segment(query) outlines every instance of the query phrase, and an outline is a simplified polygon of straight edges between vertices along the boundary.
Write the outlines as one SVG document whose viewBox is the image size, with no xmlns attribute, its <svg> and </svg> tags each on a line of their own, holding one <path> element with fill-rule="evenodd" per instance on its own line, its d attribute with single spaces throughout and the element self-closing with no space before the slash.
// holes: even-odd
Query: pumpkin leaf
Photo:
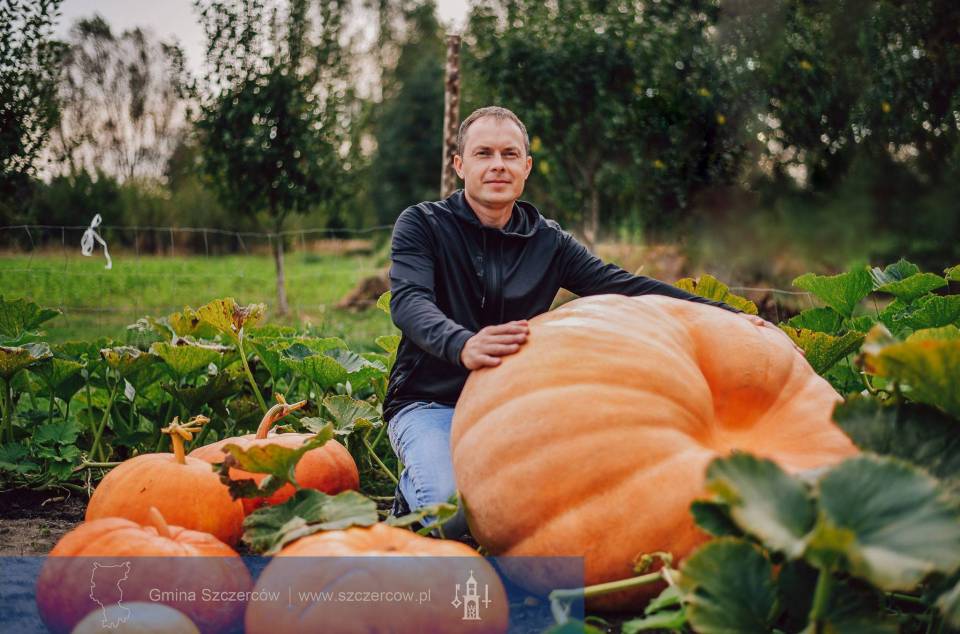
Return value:
<svg viewBox="0 0 960 634">
<path fill-rule="evenodd" d="M 45 444 L 54 447 L 62 445 L 71 445 L 75 443 L 81 431 L 80 425 L 73 420 L 50 423 L 40 426 L 36 431 L 33 437 L 33 441 L 39 444 Z"/>
<path fill-rule="evenodd" d="M 917 330 L 942 327 L 955 324 L 960 326 L 960 295 L 939 296 L 935 295 L 928 295 L 919 299 L 908 309 L 892 317 L 892 321 L 895 325 L 894 330 L 898 330 L 902 327 Z"/>
<path fill-rule="evenodd" d="M 378 346 L 388 353 L 393 355 L 397 352 L 401 339 L 400 335 L 387 335 L 376 337 L 375 341 Z"/>
<path fill-rule="evenodd" d="M 243 387 L 245 378 L 237 374 L 229 372 L 222 372 L 209 378 L 206 383 L 199 386 L 180 387 L 173 383 L 164 384 L 163 389 L 181 403 L 187 411 L 198 411 L 206 404 L 218 410 L 216 406 L 226 399 L 238 393 Z"/>
<path fill-rule="evenodd" d="M 931 407 L 914 403 L 886 406 L 877 400 L 856 395 L 836 407 L 833 416 L 834 420 L 860 449 L 905 460 L 925 469 L 944 482 L 947 487 L 960 495 L 960 427 L 956 420 Z"/>
<path fill-rule="evenodd" d="M 355 526 L 370 526 L 378 522 L 376 502 L 355 491 L 345 491 L 333 497 L 313 489 L 301 489 L 282 504 L 258 508 L 244 520 L 243 540 L 254 552 L 273 556 L 286 545 L 302 537 L 326 530 L 340 530 Z"/>
<path fill-rule="evenodd" d="M 959 264 L 944 270 L 945 279 L 948 281 L 960 281 L 960 264 Z"/>
<path fill-rule="evenodd" d="M 208 368 L 211 363 L 221 368 L 224 364 L 224 348 L 219 346 L 213 346 L 189 343 L 181 338 L 176 344 L 165 342 L 158 342 L 151 345 L 150 354 L 154 355 L 162 360 L 178 380 Z"/>
<path fill-rule="evenodd" d="M 918 331 L 902 342 L 895 342 L 878 326 L 871 333 L 863 349 L 863 363 L 867 372 L 907 385 L 909 389 L 908 395 L 910 399 L 938 407 L 955 417 L 960 417 L 960 391 L 956 388 L 960 380 L 960 339 L 953 337 L 954 331 L 949 328 L 932 331 Z"/>
<path fill-rule="evenodd" d="M 41 307 L 35 303 L 22 299 L 7 300 L 0 294 L 0 344 L 8 346 L 15 346 L 24 342 L 29 338 L 42 335 L 37 329 L 45 322 L 59 315 L 61 311 Z"/>
<path fill-rule="evenodd" d="M 685 610 L 663 610 L 639 618 L 626 621 L 622 624 L 621 634 L 632 634 L 643 631 L 665 629 L 678 631 L 682 630 L 687 621 Z"/>
<path fill-rule="evenodd" d="M 811 293 L 846 318 L 851 318 L 855 307 L 873 290 L 873 283 L 869 272 L 864 266 L 842 274 L 831 276 L 821 276 L 810 273 L 800 276 L 793 280 L 793 285 Z"/>
<path fill-rule="evenodd" d="M 743 535 L 743 531 L 738 526 L 736 522 L 731 518 L 729 505 L 713 500 L 696 500 L 691 503 L 690 511 L 697 525 L 706 532 L 716 537 L 731 536 L 739 537 Z"/>
<path fill-rule="evenodd" d="M 699 279 L 685 278 L 676 281 L 674 285 L 686 292 L 720 302 L 749 314 L 758 315 L 758 309 L 753 302 L 741 296 L 731 293 L 728 286 L 708 274 L 703 274 Z"/>
<path fill-rule="evenodd" d="M 8 382 L 16 374 L 24 369 L 35 366 L 51 358 L 52 354 L 49 347 L 46 343 L 30 343 L 15 347 L 0 346 L 0 378 Z"/>
<path fill-rule="evenodd" d="M 83 364 L 69 359 L 59 358 L 55 353 L 48 363 L 42 363 L 31 367 L 30 371 L 41 378 L 47 386 L 48 394 L 67 402 L 82 388 L 85 383 L 80 373 L 83 368 Z"/>
<path fill-rule="evenodd" d="M 757 537 L 771 549 L 783 552 L 791 559 L 799 557 L 804 549 L 804 537 L 814 525 L 816 518 L 816 509 L 814 503 L 803 484 L 790 476 L 771 460 L 763 459 L 744 453 L 738 453 L 726 458 L 714 459 L 708 467 L 706 474 L 706 488 L 729 508 L 730 516 L 741 529 Z"/>
<path fill-rule="evenodd" d="M 794 343 L 804 350 L 806 359 L 817 373 L 822 375 L 835 364 L 859 348 L 864 338 L 863 332 L 850 331 L 841 336 L 836 336 L 821 332 L 816 332 L 805 329 L 798 329 L 781 323 L 780 328 L 787 334 Z"/>
<path fill-rule="evenodd" d="M 40 465 L 31 460 L 31 453 L 29 449 L 21 443 L 14 442 L 0 445 L 0 472 L 23 474 L 31 473 L 40 469 Z"/>
<path fill-rule="evenodd" d="M 875 290 L 893 295 L 904 302 L 909 303 L 921 296 L 931 291 L 946 285 L 946 279 L 931 273 L 921 273 L 917 266 L 902 259 L 882 270 L 875 266 L 870 272 Z"/>
<path fill-rule="evenodd" d="M 793 317 L 787 320 L 786 324 L 797 329 L 803 329 L 831 334 L 836 334 L 841 328 L 843 317 L 833 309 L 828 307 L 819 307 L 805 310 Z"/>
<path fill-rule="evenodd" d="M 139 390 L 144 388 L 148 385 L 157 381 L 160 377 L 157 367 L 161 359 L 152 352 L 144 352 L 135 347 L 127 346 L 119 346 L 100 349 L 100 356 L 107 365 Z"/>
<path fill-rule="evenodd" d="M 937 480 L 907 463 L 891 458 L 865 454 L 847 460 L 827 472 L 818 483 L 820 513 L 816 526 L 810 536 L 806 558 L 820 568 L 844 570 L 886 591 L 911 590 L 932 573 L 950 573 L 960 565 L 960 509 L 948 500 Z"/>
<path fill-rule="evenodd" d="M 686 612 L 690 627 L 702 634 L 729 634 L 733 632 L 769 632 L 777 615 L 777 596 L 772 563 L 757 546 L 740 539 L 726 537 L 713 540 L 700 548 L 687 558 L 681 568 L 680 586 L 685 591 Z"/>
<path fill-rule="evenodd" d="M 246 449 L 234 444 L 228 444 L 223 447 L 224 452 L 228 454 L 222 463 L 215 467 L 223 483 L 227 485 L 233 498 L 251 498 L 268 497 L 289 482 L 299 489 L 294 472 L 297 463 L 306 452 L 322 446 L 333 438 L 334 434 L 332 424 L 328 424 L 321 431 L 297 448 L 289 448 L 275 444 L 251 446 Z M 229 475 L 230 468 L 236 468 L 247 472 L 269 474 L 261 481 L 259 487 L 253 479 L 232 480 Z"/>
<path fill-rule="evenodd" d="M 432 523 L 428 526 L 424 526 L 418 529 L 418 533 L 423 534 L 431 532 L 437 525 L 441 526 L 455 516 L 459 507 L 457 503 L 447 502 L 424 506 L 400 517 L 392 516 L 388 517 L 386 521 L 387 525 L 404 528 L 423 524 L 428 521 Z M 456 498 L 456 494 L 451 497 Z"/>
<path fill-rule="evenodd" d="M 289 363 L 306 378 L 318 384 L 321 389 L 328 390 L 336 387 L 337 383 L 344 383 L 349 380 L 355 388 L 367 383 L 371 379 L 384 375 L 386 371 L 384 364 L 378 361 L 369 361 L 353 351 L 341 349 L 329 350 L 323 354 L 307 356 L 300 360 L 290 359 Z"/>
<path fill-rule="evenodd" d="M 383 311 L 389 317 L 391 317 L 390 303 L 392 295 L 392 291 L 387 291 L 378 298 L 376 303 L 376 307 Z"/>
<path fill-rule="evenodd" d="M 240 306 L 233 297 L 215 300 L 202 306 L 195 311 L 195 317 L 214 328 L 220 333 L 225 335 L 235 342 L 244 334 L 245 327 L 254 326 L 263 318 L 266 308 L 264 304 L 250 304 L 246 306 Z"/>
<path fill-rule="evenodd" d="M 379 418 L 380 414 L 376 408 L 368 402 L 355 399 L 351 397 L 342 395 L 327 396 L 323 402 L 323 406 L 330 414 L 333 419 L 335 427 L 338 430 L 354 424 L 357 419 L 363 419 L 370 420 Z"/>
</svg>

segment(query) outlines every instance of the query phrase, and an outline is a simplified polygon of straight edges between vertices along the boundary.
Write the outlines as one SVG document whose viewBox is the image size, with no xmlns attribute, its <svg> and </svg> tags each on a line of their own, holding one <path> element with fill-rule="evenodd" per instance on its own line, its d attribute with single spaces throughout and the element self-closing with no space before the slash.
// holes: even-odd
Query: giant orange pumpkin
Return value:
<svg viewBox="0 0 960 634">
<path fill-rule="evenodd" d="M 157 453 L 143 454 L 125 461 L 109 472 L 97 487 L 90 499 L 85 516 L 87 521 L 109 517 L 124 517 L 140 524 L 148 523 L 150 507 L 156 507 L 170 523 L 185 528 L 209 533 L 228 544 L 236 544 L 241 536 L 244 513 L 242 502 L 232 499 L 227 489 L 207 462 L 184 455 L 183 440 L 190 440 L 201 424 L 207 422 L 206 417 L 198 416 L 183 425 L 176 419 L 163 431 L 170 435 L 175 453 Z"/>
<path fill-rule="evenodd" d="M 817 375 L 784 334 L 772 328 L 756 326 L 741 316 L 707 305 L 658 296 L 630 297 L 607 295 L 579 299 L 531 320 L 528 342 L 498 366 L 471 373 L 456 407 L 451 438 L 454 470 L 473 536 L 495 556 L 584 556 L 587 585 L 631 577 L 635 555 L 666 550 L 680 560 L 707 537 L 694 526 L 689 510 L 692 501 L 704 495 L 704 469 L 711 460 L 739 449 L 770 458 L 792 473 L 835 463 L 857 451 L 830 418 L 839 397 L 826 381 Z M 638 597 L 620 592 L 598 601 L 596 607 L 617 608 Z"/>
<path fill-rule="evenodd" d="M 347 490 L 357 490 L 359 486 L 359 473 L 355 462 L 347 449 L 335 440 L 330 440 L 320 447 L 310 450 L 301 457 L 295 469 L 294 476 L 301 487 L 315 489 L 331 495 Z M 224 446 L 232 444 L 246 450 L 254 446 L 277 445 L 292 449 L 298 448 L 314 435 L 298 433 L 268 434 L 273 424 L 304 405 L 306 401 L 287 405 L 284 396 L 277 394 L 278 403 L 269 409 L 263 418 L 256 433 L 238 437 L 231 437 L 193 450 L 188 456 L 213 464 L 219 464 L 225 459 Z M 292 484 L 286 484 L 267 498 L 243 499 L 244 511 L 248 513 L 265 504 L 270 505 L 281 504 L 296 492 Z M 231 467 L 229 476 L 233 479 L 252 479 L 259 484 L 267 474 L 248 472 Z"/>
<path fill-rule="evenodd" d="M 257 582 L 256 592 L 265 595 L 278 592 L 284 601 L 249 602 L 245 618 L 246 634 L 298 634 L 302 632 L 384 632 L 419 634 L 460 632 L 483 633 L 505 632 L 508 625 L 509 608 L 505 591 L 493 567 L 473 549 L 459 542 L 427 538 L 407 530 L 379 523 L 369 527 L 328 531 L 301 538 L 283 549 L 262 572 Z M 455 596 L 466 597 L 473 582 L 479 596 L 477 619 L 465 618 L 466 603 L 453 603 Z M 325 592 L 325 598 L 300 594 L 306 591 Z"/>
<path fill-rule="evenodd" d="M 209 534 L 168 525 L 157 508 L 151 508 L 144 526 L 126 519 L 113 517 L 88 521 L 63 536 L 47 557 L 38 579 L 36 596 L 39 612 L 45 624 L 54 633 L 69 632 L 94 610 L 108 621 L 115 628 L 123 622 L 133 624 L 150 622 L 155 612 L 136 609 L 136 600 L 168 605 L 183 613 L 204 632 L 221 632 L 238 625 L 244 610 L 244 602 L 211 600 L 213 592 L 242 593 L 250 591 L 252 581 L 243 561 L 234 550 Z"/>
</svg>

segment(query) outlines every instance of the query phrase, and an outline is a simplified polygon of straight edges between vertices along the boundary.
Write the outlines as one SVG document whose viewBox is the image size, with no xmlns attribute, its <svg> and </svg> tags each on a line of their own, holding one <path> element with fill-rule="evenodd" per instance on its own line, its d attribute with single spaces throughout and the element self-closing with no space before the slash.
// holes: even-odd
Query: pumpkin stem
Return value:
<svg viewBox="0 0 960 634">
<path fill-rule="evenodd" d="M 157 531 L 159 536 L 167 538 L 172 538 L 169 526 L 158 509 L 155 507 L 151 506 L 148 512 L 148 517 L 151 524 Z"/>
<path fill-rule="evenodd" d="M 205 416 L 199 415 L 192 418 L 186 423 L 180 423 L 179 417 L 175 417 L 168 426 L 160 430 L 170 436 L 174 454 L 177 462 L 180 464 L 186 464 L 186 457 L 184 449 L 184 442 L 189 441 L 193 439 L 193 434 L 200 431 L 203 424 L 206 424 L 210 420 Z"/>
<path fill-rule="evenodd" d="M 256 438 L 265 440 L 272 425 L 294 411 L 300 409 L 306 405 L 307 401 L 305 400 L 292 404 L 288 404 L 283 394 L 275 393 L 277 404 L 273 406 L 267 411 L 257 429 Z"/>
</svg>

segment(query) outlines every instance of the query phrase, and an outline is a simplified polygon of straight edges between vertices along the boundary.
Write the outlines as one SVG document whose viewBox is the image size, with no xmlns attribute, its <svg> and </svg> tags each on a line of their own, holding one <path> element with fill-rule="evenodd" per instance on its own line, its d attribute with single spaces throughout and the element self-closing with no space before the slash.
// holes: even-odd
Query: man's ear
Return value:
<svg viewBox="0 0 960 634">
<path fill-rule="evenodd" d="M 532 156 L 528 155 L 527 154 L 526 160 L 526 164 L 525 179 L 528 178 L 532 168 L 533 160 Z"/>
<path fill-rule="evenodd" d="M 463 179 L 463 169 L 462 158 L 456 153 L 453 157 L 453 165 L 456 172 L 459 178 Z"/>
</svg>

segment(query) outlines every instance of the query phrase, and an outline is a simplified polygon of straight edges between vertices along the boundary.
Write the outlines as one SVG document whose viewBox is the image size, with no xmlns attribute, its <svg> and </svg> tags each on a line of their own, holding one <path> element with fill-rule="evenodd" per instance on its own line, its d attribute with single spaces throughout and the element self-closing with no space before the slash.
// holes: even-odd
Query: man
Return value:
<svg viewBox="0 0 960 634">
<path fill-rule="evenodd" d="M 394 514 L 446 501 L 456 490 L 450 452 L 450 427 L 455 405 L 470 370 L 498 365 L 502 357 L 517 352 L 529 333 L 527 319 L 548 310 L 561 286 L 581 296 L 608 293 L 630 295 L 659 294 L 713 305 L 739 313 L 727 305 L 686 293 L 676 287 L 603 263 L 553 221 L 544 218 L 532 204 L 518 200 L 533 166 L 526 127 L 515 114 L 504 108 L 488 107 L 474 112 L 461 123 L 454 166 L 465 187 L 442 201 L 421 203 L 406 209 L 397 219 L 392 239 L 391 318 L 403 334 L 383 406 L 392 445 L 405 466 L 398 486 Z M 446 536 L 455 536 L 466 529 L 462 514 L 444 526 Z M 760 326 L 773 326 L 762 319 L 744 314 Z"/>
</svg>

